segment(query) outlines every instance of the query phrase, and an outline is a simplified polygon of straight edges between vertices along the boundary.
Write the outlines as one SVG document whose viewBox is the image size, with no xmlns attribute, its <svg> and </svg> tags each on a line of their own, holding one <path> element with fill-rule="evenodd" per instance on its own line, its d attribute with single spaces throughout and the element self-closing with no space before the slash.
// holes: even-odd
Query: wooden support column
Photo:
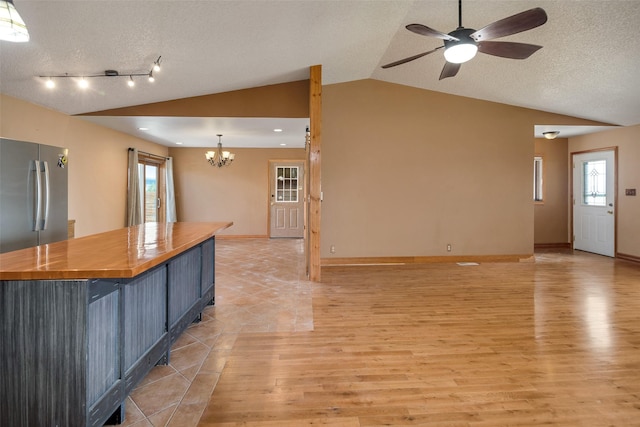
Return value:
<svg viewBox="0 0 640 427">
<path fill-rule="evenodd" d="M 321 281 L 320 250 L 321 208 L 321 147 L 322 86 L 321 65 L 310 66 L 310 94 L 309 98 L 310 130 L 309 165 L 309 194 L 310 198 L 309 203 L 308 243 L 309 255 L 309 280 L 317 282 Z"/>
</svg>

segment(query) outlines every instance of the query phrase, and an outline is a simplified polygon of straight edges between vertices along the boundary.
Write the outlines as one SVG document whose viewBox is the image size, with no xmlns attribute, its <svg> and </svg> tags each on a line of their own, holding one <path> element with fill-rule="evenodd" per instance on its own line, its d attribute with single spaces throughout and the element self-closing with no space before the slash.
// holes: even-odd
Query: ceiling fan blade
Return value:
<svg viewBox="0 0 640 427">
<path fill-rule="evenodd" d="M 429 36 L 451 41 L 458 41 L 459 39 L 457 38 L 433 29 L 421 24 L 410 24 L 406 26 L 408 30 L 420 35 Z"/>
<path fill-rule="evenodd" d="M 444 47 L 443 45 L 432 50 L 425 52 L 409 57 L 390 63 L 382 66 L 383 69 L 389 68 L 409 62 L 427 55 L 432 53 Z"/>
<path fill-rule="evenodd" d="M 478 50 L 483 53 L 495 56 L 514 59 L 526 59 L 538 50 L 542 48 L 542 46 L 529 44 L 510 42 L 488 41 L 478 42 Z"/>
<path fill-rule="evenodd" d="M 547 20 L 546 12 L 541 8 L 534 8 L 495 22 L 486 26 L 481 29 L 476 31 L 469 36 L 478 42 L 499 38 L 532 29 L 544 24 Z"/>
<path fill-rule="evenodd" d="M 461 64 L 457 63 L 454 63 L 446 62 L 440 75 L 439 80 L 446 78 L 455 76 L 458 72 L 460 68 Z"/>
</svg>

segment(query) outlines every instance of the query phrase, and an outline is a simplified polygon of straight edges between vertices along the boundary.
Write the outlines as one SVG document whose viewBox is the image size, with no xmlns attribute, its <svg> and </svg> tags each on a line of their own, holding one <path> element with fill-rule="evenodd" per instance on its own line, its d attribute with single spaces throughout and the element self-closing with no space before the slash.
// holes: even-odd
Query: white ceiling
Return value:
<svg viewBox="0 0 640 427">
<path fill-rule="evenodd" d="M 203 117 L 105 116 L 84 116 L 83 119 L 89 121 L 166 146 L 175 147 L 213 147 L 217 145 L 218 139 L 217 134 L 222 134 L 221 141 L 224 147 L 247 148 L 304 148 L 306 131 L 309 124 L 309 119 L 293 118 L 237 118 Z"/>
<path fill-rule="evenodd" d="M 322 64 L 324 85 L 368 78 L 605 122 L 617 125 L 640 124 L 640 37 L 636 37 L 640 14 L 639 0 L 463 0 L 463 26 L 476 28 L 534 7 L 544 7 L 549 18 L 545 26 L 501 39 L 545 46 L 527 60 L 511 60 L 481 54 L 463 66 L 456 77 L 438 81 L 444 61 L 441 51 L 400 66 L 383 70 L 381 65 L 437 47 L 442 41 L 408 32 L 404 25 L 418 22 L 445 33 L 457 28 L 457 0 L 279 0 L 223 1 L 100 0 L 50 1 L 14 0 L 29 29 L 32 41 L 23 45 L 0 41 L 0 92 L 69 114 L 76 114 L 306 79 L 310 65 Z M 152 85 L 141 78 L 132 90 L 121 77 L 92 79 L 90 90 L 81 91 L 68 79 L 61 80 L 53 91 L 45 88 L 40 75 L 99 74 L 111 68 L 123 73 L 146 72 L 160 55 L 163 68 Z M 218 127 L 223 121 L 197 119 L 174 120 L 171 135 L 164 134 L 162 144 L 169 145 L 182 138 L 185 146 L 202 143 L 197 134 L 206 131 L 214 141 L 216 133 L 240 134 L 249 121 L 234 122 L 234 127 Z M 103 125 L 136 130 L 137 118 L 104 118 Z M 271 128 L 263 133 L 273 138 Z"/>
</svg>

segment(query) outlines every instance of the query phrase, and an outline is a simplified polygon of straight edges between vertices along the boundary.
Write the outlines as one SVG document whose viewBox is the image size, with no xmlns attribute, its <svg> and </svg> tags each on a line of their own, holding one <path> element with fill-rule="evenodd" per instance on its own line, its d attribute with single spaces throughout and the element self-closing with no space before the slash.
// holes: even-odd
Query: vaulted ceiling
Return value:
<svg viewBox="0 0 640 427">
<path fill-rule="evenodd" d="M 636 36 L 640 15 L 640 2 L 636 0 L 464 0 L 462 25 L 477 29 L 495 21 L 535 7 L 544 8 L 549 21 L 536 29 L 499 39 L 545 46 L 526 60 L 514 60 L 479 54 L 462 68 L 456 77 L 438 80 L 444 61 L 442 50 L 400 66 L 382 70 L 381 65 L 441 46 L 441 40 L 406 31 L 406 24 L 420 23 L 446 33 L 458 26 L 458 2 L 454 0 L 407 1 L 397 0 L 186 1 L 102 1 L 98 0 L 54 1 L 14 0 L 28 27 L 32 39 L 27 43 L 0 42 L 0 92 L 69 114 L 76 114 L 307 79 L 309 65 L 322 64 L 324 85 L 368 78 L 584 118 L 617 125 L 640 124 L 640 37 Z M 41 76 L 102 74 L 106 70 L 117 70 L 122 74 L 146 72 L 160 55 L 162 67 L 153 84 L 138 76 L 132 89 L 123 78 L 92 78 L 90 89 L 80 90 L 72 79 L 58 79 L 56 89 L 47 89 Z"/>
</svg>

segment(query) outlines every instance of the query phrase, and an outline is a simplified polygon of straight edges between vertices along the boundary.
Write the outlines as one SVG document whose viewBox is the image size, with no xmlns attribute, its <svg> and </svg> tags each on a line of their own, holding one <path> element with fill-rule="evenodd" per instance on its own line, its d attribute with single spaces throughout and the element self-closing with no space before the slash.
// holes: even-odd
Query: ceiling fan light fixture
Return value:
<svg viewBox="0 0 640 427">
<path fill-rule="evenodd" d="M 15 8 L 12 0 L 0 0 L 0 40 L 3 40 L 11 42 L 28 42 L 30 38 L 26 25 L 21 17 Z"/>
<path fill-rule="evenodd" d="M 546 131 L 548 132 L 543 132 L 542 135 L 547 139 L 554 139 L 558 136 L 560 132 L 558 131 Z"/>
<path fill-rule="evenodd" d="M 466 62 L 472 59 L 477 54 L 478 48 L 475 43 L 460 43 L 449 46 L 444 52 L 444 55 L 447 62 L 459 64 Z"/>
</svg>

